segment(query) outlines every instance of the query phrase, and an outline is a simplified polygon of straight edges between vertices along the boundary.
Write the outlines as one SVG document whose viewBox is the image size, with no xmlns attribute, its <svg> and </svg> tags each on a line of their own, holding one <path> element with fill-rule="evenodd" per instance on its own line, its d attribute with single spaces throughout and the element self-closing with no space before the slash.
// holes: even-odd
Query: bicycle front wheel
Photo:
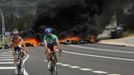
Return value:
<svg viewBox="0 0 134 75">
<path fill-rule="evenodd" d="M 58 71 L 49 70 L 49 75 L 58 75 Z"/>
<path fill-rule="evenodd" d="M 58 73 L 55 61 L 54 62 L 54 57 L 51 61 L 51 63 L 49 73 L 51 75 L 58 75 Z"/>
<path fill-rule="evenodd" d="M 17 65 L 18 75 L 24 75 L 23 71 L 22 70 L 22 61 L 23 60 L 19 59 L 19 64 Z"/>
</svg>

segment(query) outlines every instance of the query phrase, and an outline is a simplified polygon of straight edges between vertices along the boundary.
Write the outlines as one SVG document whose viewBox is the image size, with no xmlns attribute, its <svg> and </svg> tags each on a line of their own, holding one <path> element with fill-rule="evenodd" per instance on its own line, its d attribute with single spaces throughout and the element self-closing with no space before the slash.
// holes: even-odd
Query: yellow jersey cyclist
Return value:
<svg viewBox="0 0 134 75">
<path fill-rule="evenodd" d="M 47 28 L 46 27 L 45 32 L 46 36 L 45 34 L 44 38 L 45 52 L 47 55 L 48 65 L 48 69 L 50 69 L 50 50 L 53 50 L 54 52 L 55 61 L 57 64 L 56 50 L 57 47 L 61 53 L 62 52 L 58 38 L 55 34 L 52 34 L 52 28 Z"/>
<path fill-rule="evenodd" d="M 18 63 L 17 62 L 16 51 L 19 50 L 21 50 L 26 56 L 27 51 L 25 45 L 25 44 L 22 38 L 18 35 L 20 33 L 16 30 L 13 31 L 13 36 L 11 42 L 11 46 L 13 53 L 14 60 L 14 64 Z"/>
</svg>

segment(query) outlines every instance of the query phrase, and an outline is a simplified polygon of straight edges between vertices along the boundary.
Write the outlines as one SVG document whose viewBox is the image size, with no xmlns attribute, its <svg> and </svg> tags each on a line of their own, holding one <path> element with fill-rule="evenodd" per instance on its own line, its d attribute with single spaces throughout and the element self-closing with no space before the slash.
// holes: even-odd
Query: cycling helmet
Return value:
<svg viewBox="0 0 134 75">
<path fill-rule="evenodd" d="M 48 34 L 52 33 L 52 28 L 46 28 L 45 31 L 46 34 Z"/>
<path fill-rule="evenodd" d="M 13 34 L 18 34 L 20 32 L 16 29 L 14 29 L 13 32 Z"/>
</svg>

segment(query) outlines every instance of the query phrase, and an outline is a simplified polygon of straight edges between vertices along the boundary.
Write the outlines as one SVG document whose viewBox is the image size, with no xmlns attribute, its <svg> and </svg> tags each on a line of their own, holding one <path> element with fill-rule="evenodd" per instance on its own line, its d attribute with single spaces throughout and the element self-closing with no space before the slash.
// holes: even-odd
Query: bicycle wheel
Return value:
<svg viewBox="0 0 134 75">
<path fill-rule="evenodd" d="M 19 59 L 19 64 L 18 62 L 17 67 L 18 75 L 22 75 L 21 68 L 21 64 Z"/>
<path fill-rule="evenodd" d="M 55 60 L 54 56 L 53 58 L 52 56 L 51 65 L 51 69 L 52 75 L 57 75 L 58 74 L 56 65 Z"/>
<path fill-rule="evenodd" d="M 22 52 L 20 51 L 19 50 L 19 55 L 17 68 L 18 72 L 18 75 L 24 75 L 22 69 L 22 60 L 23 62 L 22 58 L 22 54 L 21 56 Z"/>
</svg>

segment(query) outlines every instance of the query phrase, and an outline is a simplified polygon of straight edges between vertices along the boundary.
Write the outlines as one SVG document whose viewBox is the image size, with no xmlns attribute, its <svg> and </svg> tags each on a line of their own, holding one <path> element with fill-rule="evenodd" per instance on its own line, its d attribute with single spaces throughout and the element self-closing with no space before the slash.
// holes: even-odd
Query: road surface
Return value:
<svg viewBox="0 0 134 75">
<path fill-rule="evenodd" d="M 108 45 L 96 44 L 79 44 L 77 45 L 62 45 L 63 53 L 61 57 L 59 57 L 58 70 L 58 75 L 134 75 L 134 51 L 132 47 L 125 47 Z M 25 63 L 25 71 L 26 71 L 25 75 L 49 75 L 48 72 L 47 67 L 46 54 L 45 56 L 43 47 L 29 47 L 29 53 L 30 57 L 29 58 Z M 15 72 L 14 68 L 15 68 L 12 62 L 12 56 L 11 51 L 7 50 L 6 51 L 2 51 L 0 54 L 0 75 L 15 75 Z M 5 60 L 6 59 L 8 60 Z M 9 63 L 6 63 L 7 62 Z"/>
</svg>

